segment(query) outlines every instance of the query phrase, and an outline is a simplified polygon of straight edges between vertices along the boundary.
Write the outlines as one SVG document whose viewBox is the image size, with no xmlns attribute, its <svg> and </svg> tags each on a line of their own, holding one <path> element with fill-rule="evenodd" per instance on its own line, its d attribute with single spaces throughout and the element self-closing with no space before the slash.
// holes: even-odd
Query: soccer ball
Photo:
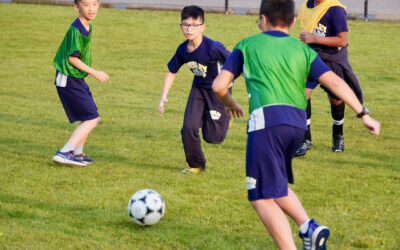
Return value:
<svg viewBox="0 0 400 250">
<path fill-rule="evenodd" d="M 149 189 L 145 189 L 137 192 L 130 198 L 128 205 L 128 211 L 131 218 L 134 222 L 140 225 L 152 225 L 157 223 L 164 216 L 165 210 L 165 204 L 163 199 L 160 194 L 153 190 Z"/>
</svg>

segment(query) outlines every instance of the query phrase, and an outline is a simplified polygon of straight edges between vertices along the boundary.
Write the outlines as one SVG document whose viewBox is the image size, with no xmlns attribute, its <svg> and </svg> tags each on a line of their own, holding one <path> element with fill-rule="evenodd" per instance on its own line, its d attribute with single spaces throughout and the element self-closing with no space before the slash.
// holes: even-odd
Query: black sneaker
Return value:
<svg viewBox="0 0 400 250">
<path fill-rule="evenodd" d="M 311 149 L 313 145 L 311 140 L 307 140 L 307 139 L 303 141 L 299 149 L 296 151 L 295 156 L 296 157 L 303 156 L 305 155 L 307 150 Z"/>
<path fill-rule="evenodd" d="M 343 134 L 336 134 L 338 135 L 333 135 L 332 146 L 332 152 L 343 152 L 344 150 L 345 145 L 344 144 L 344 138 Z"/>
</svg>

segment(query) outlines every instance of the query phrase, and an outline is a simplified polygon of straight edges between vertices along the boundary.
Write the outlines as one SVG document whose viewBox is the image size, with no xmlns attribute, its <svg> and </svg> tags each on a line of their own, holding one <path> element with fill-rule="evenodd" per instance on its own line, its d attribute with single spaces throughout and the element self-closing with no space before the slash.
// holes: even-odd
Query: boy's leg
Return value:
<svg viewBox="0 0 400 250">
<path fill-rule="evenodd" d="M 53 161 L 66 164 L 76 161 L 80 164 L 84 162 L 75 157 L 72 153 L 76 149 L 82 148 L 89 134 L 97 125 L 100 120 L 100 118 L 89 87 L 82 78 L 66 77 L 66 84 L 62 86 L 57 85 L 57 92 L 63 105 L 65 111 L 70 123 L 77 121 L 83 121 L 77 127 L 63 148 L 57 152 L 53 159 Z M 57 74 L 61 74 L 58 71 Z"/>
<path fill-rule="evenodd" d="M 260 218 L 280 249 L 296 249 L 290 225 L 280 204 L 298 221 L 307 220 L 307 215 L 295 195 L 288 190 L 288 182 L 293 183 L 293 177 L 291 163 L 293 157 L 299 145 L 304 137 L 305 130 L 286 125 L 281 125 L 254 131 L 248 133 L 248 137 L 246 155 L 246 169 L 248 196 L 250 201 Z M 294 204 L 296 209 L 300 210 L 297 214 L 295 210 L 290 210 L 287 206 Z"/>
<path fill-rule="evenodd" d="M 311 125 L 310 127 L 311 119 L 311 99 L 309 99 L 308 98 L 306 111 L 307 115 L 307 125 L 308 129 L 305 134 L 304 138 L 300 146 L 296 152 L 295 155 L 295 157 L 303 156 L 306 154 L 307 150 L 310 150 L 313 146 L 312 140 L 311 137 Z"/>
<path fill-rule="evenodd" d="M 281 249 L 296 249 L 296 247 L 292 235 L 292 231 L 289 223 L 285 215 L 282 210 L 279 206 L 274 199 L 261 199 L 259 200 L 251 201 L 251 203 L 261 220 L 273 238 L 280 250 Z"/>
<path fill-rule="evenodd" d="M 344 152 L 344 142 L 343 129 L 345 104 L 341 100 L 330 91 L 325 88 L 323 88 L 328 94 L 329 100 L 331 104 L 331 112 L 333 120 L 332 133 L 332 152 Z M 328 66 L 332 69 L 332 71 L 345 81 L 353 91 L 357 97 L 360 102 L 363 103 L 363 96 L 362 92 L 361 87 L 356 76 L 353 72 L 351 67 L 348 61 L 347 47 L 343 47 L 341 51 L 341 59 L 340 63 L 336 62 L 326 62 Z"/>
<path fill-rule="evenodd" d="M 100 121 L 100 117 L 98 117 L 94 119 L 81 122 L 75 130 L 69 139 L 67 143 L 75 147 L 81 145 L 79 146 L 83 146 L 88 136 L 93 129 L 97 126 Z"/>
<path fill-rule="evenodd" d="M 309 218 L 306 212 L 298 198 L 296 194 L 289 188 L 288 189 L 288 195 L 284 197 L 274 199 L 275 201 L 282 210 L 295 221 L 295 223 L 299 226 L 305 222 L 310 219 Z"/>
<path fill-rule="evenodd" d="M 201 148 L 201 142 L 199 136 L 199 130 L 202 125 L 202 116 L 204 112 L 204 103 L 202 95 L 199 88 L 193 86 L 189 95 L 185 111 L 183 125 L 181 132 L 183 145 L 186 158 L 186 160 L 190 168 L 205 168 L 206 160 L 203 152 Z"/>
<path fill-rule="evenodd" d="M 226 112 L 225 107 L 219 100 L 213 91 L 209 89 L 202 89 L 203 94 L 206 105 L 205 111 L 203 115 L 203 123 L 202 130 L 203 138 L 206 142 L 211 143 L 219 144 L 223 142 L 226 136 L 227 132 L 229 128 L 229 124 L 231 116 Z M 231 87 L 229 91 L 231 94 Z"/>
<path fill-rule="evenodd" d="M 317 82 L 307 82 L 306 86 L 305 93 L 307 100 L 307 105 L 306 109 L 307 117 L 307 125 L 308 129 L 305 134 L 304 138 L 300 146 L 297 151 L 296 150 L 295 157 L 297 157 L 302 156 L 306 154 L 307 150 L 311 149 L 313 145 L 312 143 L 311 134 L 311 125 L 310 127 L 311 119 L 311 96 L 313 89 L 317 86 Z"/>
<path fill-rule="evenodd" d="M 89 134 L 97 125 L 100 120 L 100 117 L 80 123 L 71 136 L 65 146 L 61 150 L 57 151 L 55 155 L 52 159 L 53 161 L 58 163 L 70 165 L 81 166 L 81 167 L 85 166 L 88 161 L 84 161 L 84 159 L 73 154 L 74 149 L 78 146 L 82 146 L 86 140 Z M 68 151 L 65 151 L 65 148 L 68 148 Z M 93 160 L 89 162 L 94 162 Z M 79 155 L 82 156 L 82 154 Z"/>
<path fill-rule="evenodd" d="M 80 160 L 85 162 L 86 163 L 92 163 L 96 162 L 83 153 L 83 148 L 88 136 L 93 129 L 97 126 L 100 121 L 100 117 L 99 117 L 92 120 L 82 122 L 75 130 L 73 134 L 70 139 L 71 140 L 73 136 L 79 138 L 80 135 L 82 139 L 80 139 L 75 147 L 74 152 L 75 157 Z M 83 125 L 81 124 L 86 123 Z M 97 124 L 96 122 L 97 119 Z"/>
<path fill-rule="evenodd" d="M 344 102 L 338 99 L 331 97 L 329 97 L 329 98 L 331 105 L 331 113 L 333 121 L 332 128 L 332 152 L 343 152 L 345 146 L 344 142 L 343 127 L 344 122 L 345 104 Z"/>
<path fill-rule="evenodd" d="M 305 134 L 305 140 L 309 140 L 310 142 L 312 141 L 311 136 L 310 124 L 311 122 L 311 97 L 309 100 L 308 98 L 306 110 L 307 116 L 307 123 L 308 129 Z M 312 147 L 312 144 L 311 145 Z"/>
</svg>

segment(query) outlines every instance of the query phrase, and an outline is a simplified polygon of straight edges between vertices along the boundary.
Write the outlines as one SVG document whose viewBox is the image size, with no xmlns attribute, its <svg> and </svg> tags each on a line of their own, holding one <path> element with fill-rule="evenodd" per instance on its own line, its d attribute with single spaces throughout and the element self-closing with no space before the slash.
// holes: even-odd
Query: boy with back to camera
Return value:
<svg viewBox="0 0 400 250">
<path fill-rule="evenodd" d="M 168 71 L 165 76 L 161 95 L 158 107 L 159 114 L 165 113 L 164 105 L 167 103 L 167 96 L 175 78 L 176 74 L 181 66 L 186 63 L 194 75 L 192 85 L 184 115 L 183 126 L 181 132 L 182 139 L 186 160 L 189 166 L 182 171 L 181 174 L 198 173 L 206 169 L 206 160 L 201 148 L 201 142 L 199 136 L 199 129 L 202 128 L 203 139 L 207 142 L 218 144 L 222 143 L 226 136 L 229 127 L 230 115 L 225 112 L 224 106 L 218 99 L 212 91 L 211 86 L 213 81 L 219 72 L 221 66 L 226 60 L 230 53 L 222 44 L 207 37 L 202 34 L 206 28 L 204 21 L 204 10 L 197 6 L 188 6 L 183 8 L 181 15 L 181 23 L 180 25 L 183 35 L 188 39 L 178 46 L 175 54 L 168 64 Z"/>
<path fill-rule="evenodd" d="M 301 6 L 299 12 L 298 19 L 303 30 L 300 35 L 300 40 L 308 45 L 315 50 L 326 64 L 351 87 L 361 103 L 363 103 L 363 97 L 361 88 L 357 78 L 353 72 L 348 60 L 348 53 L 347 49 L 348 33 L 347 20 L 345 8 L 338 0 L 305 0 Z M 333 122 L 332 127 L 332 152 L 343 152 L 345 148 L 343 130 L 345 107 L 344 102 L 331 91 L 323 86 L 321 86 L 327 93 L 331 106 L 331 114 Z M 311 93 L 317 85 L 317 82 L 307 82 L 306 87 L 306 96 L 308 100 L 307 110 L 307 123 L 309 128 L 301 145 L 295 156 L 301 156 L 306 154 L 306 151 L 312 148 L 312 143 L 310 126 L 311 116 Z"/>
<path fill-rule="evenodd" d="M 90 67 L 91 63 L 91 46 L 92 26 L 91 21 L 96 17 L 99 7 L 99 0 L 74 0 L 74 7 L 79 13 L 79 17 L 71 24 L 57 53 L 54 59 L 54 65 L 56 69 L 56 76 L 55 83 L 59 97 L 62 103 L 70 123 L 77 121 L 81 122 L 77 127 L 63 148 L 57 151 L 52 160 L 57 163 L 81 167 L 85 167 L 87 163 L 95 162 L 83 153 L 83 146 L 90 132 L 96 127 L 100 120 L 98 112 L 88 85 L 85 82 L 84 77 L 91 75 L 101 82 L 106 82 L 110 77 L 102 71 L 98 71 Z"/>
<path fill-rule="evenodd" d="M 303 242 L 303 249 L 325 249 L 330 229 L 311 220 L 294 192 L 288 187 L 288 183 L 293 183 L 292 160 L 296 151 L 302 140 L 307 129 L 305 108 L 307 103 L 304 90 L 306 80 L 318 81 L 347 103 L 361 118 L 364 125 L 369 129 L 371 134 L 378 135 L 380 131 L 380 124 L 365 113 L 364 108 L 347 84 L 330 70 L 314 50 L 305 44 L 289 36 L 288 32 L 294 23 L 294 0 L 262 0 L 260 8 L 260 19 L 259 26 L 263 32 L 244 39 L 237 44 L 220 73 L 213 83 L 213 90 L 225 105 L 228 112 L 235 117 L 243 116 L 243 110 L 229 94 L 227 90 L 230 82 L 243 72 L 249 97 L 249 107 L 250 117 L 247 130 L 248 135 L 246 155 L 246 174 L 248 198 L 254 209 L 280 249 L 296 249 L 290 225 L 285 213 L 299 226 L 299 235 Z"/>
</svg>

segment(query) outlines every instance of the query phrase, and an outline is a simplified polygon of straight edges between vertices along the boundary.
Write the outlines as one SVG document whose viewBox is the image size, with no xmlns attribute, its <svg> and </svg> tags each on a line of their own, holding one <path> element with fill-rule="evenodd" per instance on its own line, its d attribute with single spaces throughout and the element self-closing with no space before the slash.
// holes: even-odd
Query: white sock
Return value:
<svg viewBox="0 0 400 250">
<path fill-rule="evenodd" d="M 74 150 L 74 147 L 71 145 L 67 143 L 66 143 L 62 149 L 59 151 L 65 153 L 65 152 L 69 152 Z"/>
<path fill-rule="evenodd" d="M 301 233 L 303 234 L 307 233 L 309 225 L 309 221 L 311 220 L 308 220 L 304 222 L 299 228 Z"/>
<path fill-rule="evenodd" d="M 75 155 L 78 155 L 83 153 L 83 145 L 79 145 L 75 147 L 74 152 Z"/>
</svg>

